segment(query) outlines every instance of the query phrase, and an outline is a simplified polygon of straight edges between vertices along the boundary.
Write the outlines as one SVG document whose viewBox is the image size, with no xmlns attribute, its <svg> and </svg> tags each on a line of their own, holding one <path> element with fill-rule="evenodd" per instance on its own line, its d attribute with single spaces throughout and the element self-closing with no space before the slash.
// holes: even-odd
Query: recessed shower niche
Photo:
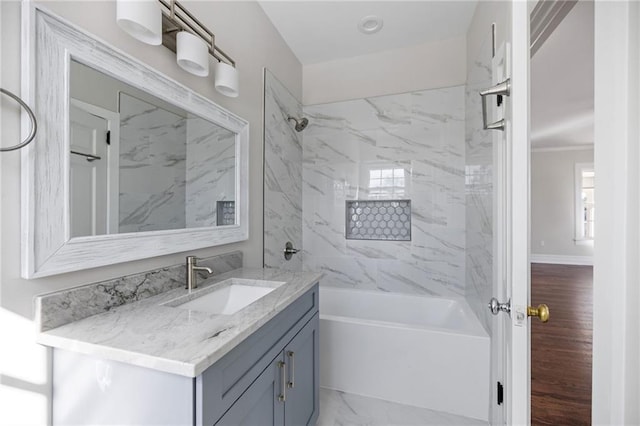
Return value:
<svg viewBox="0 0 640 426">
<path fill-rule="evenodd" d="M 378 240 L 411 241 L 411 200 L 348 200 L 346 204 L 345 238 L 356 240 Z"/>
</svg>

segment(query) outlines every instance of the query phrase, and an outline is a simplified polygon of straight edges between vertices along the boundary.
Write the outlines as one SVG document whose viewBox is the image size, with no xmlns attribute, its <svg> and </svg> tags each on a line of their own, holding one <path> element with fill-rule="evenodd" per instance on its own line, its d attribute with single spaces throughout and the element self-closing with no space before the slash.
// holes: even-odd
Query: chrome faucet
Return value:
<svg viewBox="0 0 640 426">
<path fill-rule="evenodd" d="M 196 256 L 186 256 L 186 289 L 192 290 L 197 288 L 197 271 L 205 271 L 209 273 L 209 274 L 213 274 L 213 270 L 207 267 L 197 266 L 196 264 L 197 260 Z"/>
</svg>

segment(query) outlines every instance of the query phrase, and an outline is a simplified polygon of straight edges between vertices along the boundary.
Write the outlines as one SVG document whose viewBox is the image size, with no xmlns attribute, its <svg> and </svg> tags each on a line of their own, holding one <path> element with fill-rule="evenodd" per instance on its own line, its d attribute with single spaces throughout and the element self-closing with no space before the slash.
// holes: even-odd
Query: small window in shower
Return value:
<svg viewBox="0 0 640 426">
<path fill-rule="evenodd" d="M 411 200 L 347 200 L 346 205 L 346 239 L 369 240 L 411 241 Z"/>
<path fill-rule="evenodd" d="M 375 197 L 381 197 L 394 198 L 404 196 L 405 190 L 405 168 L 380 168 L 369 170 L 369 186 L 370 196 Z"/>
</svg>

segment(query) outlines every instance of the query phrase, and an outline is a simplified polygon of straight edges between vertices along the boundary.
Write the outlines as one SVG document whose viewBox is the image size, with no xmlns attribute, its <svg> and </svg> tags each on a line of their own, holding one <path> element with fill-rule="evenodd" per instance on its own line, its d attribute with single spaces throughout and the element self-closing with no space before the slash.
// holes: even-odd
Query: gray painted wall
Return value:
<svg viewBox="0 0 640 426">
<path fill-rule="evenodd" d="M 329 103 L 353 99 L 358 99 L 460 85 L 465 84 L 466 40 L 462 38 L 436 41 L 413 46 L 314 64 L 304 65 L 304 86 L 302 103 L 306 106 L 323 103 Z"/>
</svg>

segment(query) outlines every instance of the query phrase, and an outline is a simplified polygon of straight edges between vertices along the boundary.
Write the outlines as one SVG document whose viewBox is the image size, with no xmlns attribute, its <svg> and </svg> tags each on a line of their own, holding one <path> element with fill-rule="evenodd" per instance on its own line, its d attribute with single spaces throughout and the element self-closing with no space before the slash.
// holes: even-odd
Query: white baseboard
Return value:
<svg viewBox="0 0 640 426">
<path fill-rule="evenodd" d="M 574 256 L 558 255 L 536 254 L 532 254 L 530 259 L 531 263 L 563 264 L 568 265 L 593 265 L 593 256 Z"/>
</svg>

